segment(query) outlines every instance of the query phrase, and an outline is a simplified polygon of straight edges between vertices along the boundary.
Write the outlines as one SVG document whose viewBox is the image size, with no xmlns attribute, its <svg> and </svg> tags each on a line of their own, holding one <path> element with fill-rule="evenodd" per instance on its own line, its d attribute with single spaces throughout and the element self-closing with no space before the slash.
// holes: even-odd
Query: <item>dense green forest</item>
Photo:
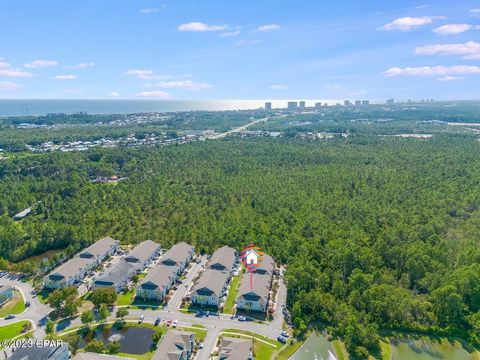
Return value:
<svg viewBox="0 0 480 360">
<path fill-rule="evenodd" d="M 222 244 L 238 247 L 254 242 L 287 266 L 288 303 L 298 335 L 302 335 L 310 327 L 327 328 L 331 334 L 344 340 L 351 355 L 359 359 L 378 350 L 380 332 L 387 330 L 421 331 L 461 337 L 473 345 L 480 346 L 480 145 L 474 135 L 440 132 L 428 140 L 390 138 L 379 138 L 367 132 L 350 138 L 312 141 L 286 137 L 279 139 L 254 139 L 226 138 L 163 148 L 95 148 L 86 152 L 39 154 L 23 152 L 11 155 L 0 162 L 0 253 L 4 258 L 0 263 L 16 262 L 52 249 L 61 249 L 71 253 L 101 237 L 109 235 L 129 244 L 152 238 L 166 247 L 181 240 L 195 244 L 200 251 L 210 251 Z M 116 174 L 127 179 L 115 184 L 92 183 L 91 176 Z M 35 203 L 33 214 L 20 221 L 11 219 L 15 213 Z M 34 271 L 33 263 L 23 261 L 24 270 Z"/>
</svg>

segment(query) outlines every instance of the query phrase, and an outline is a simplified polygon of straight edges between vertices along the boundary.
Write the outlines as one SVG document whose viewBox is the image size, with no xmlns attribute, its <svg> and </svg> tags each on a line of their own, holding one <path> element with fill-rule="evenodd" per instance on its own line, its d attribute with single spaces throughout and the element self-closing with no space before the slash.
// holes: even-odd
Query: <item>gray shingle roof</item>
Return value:
<svg viewBox="0 0 480 360">
<path fill-rule="evenodd" d="M 20 347 L 16 349 L 13 353 L 8 359 L 11 360 L 45 360 L 58 358 L 57 357 L 58 354 L 64 351 L 68 351 L 68 348 L 65 348 L 66 344 L 61 346 L 53 347 Z"/>
<path fill-rule="evenodd" d="M 223 359 L 234 360 L 248 360 L 250 357 L 252 346 L 252 341 L 249 339 L 232 338 L 224 337 L 220 345 L 219 352 L 219 360 L 225 360 Z"/>
<path fill-rule="evenodd" d="M 85 258 L 81 258 L 77 256 L 73 257 L 73 258 L 61 265 L 53 271 L 49 276 L 53 275 L 57 275 L 62 276 L 66 279 L 68 279 L 80 273 L 83 268 L 91 266 L 95 261 L 94 259 Z"/>
<path fill-rule="evenodd" d="M 252 278 L 252 290 L 250 287 L 250 273 L 245 272 L 241 282 L 237 297 L 237 299 L 242 298 L 242 297 L 246 300 L 252 300 L 256 301 L 260 296 L 266 303 L 268 300 L 271 280 L 271 276 L 264 275 L 253 273 Z"/>
<path fill-rule="evenodd" d="M 219 270 L 231 271 L 236 260 L 237 254 L 236 250 L 232 248 L 227 246 L 223 246 L 215 251 L 210 259 L 207 267 Z"/>
<path fill-rule="evenodd" d="M 140 268 L 138 264 L 126 262 L 125 259 L 121 259 L 119 262 L 112 267 L 106 270 L 100 277 L 95 280 L 95 285 L 110 285 L 115 287 L 121 284 L 124 280 L 130 276 L 132 276 L 135 271 Z"/>
<path fill-rule="evenodd" d="M 190 339 L 194 339 L 194 333 L 189 332 L 169 330 L 163 337 L 154 354 L 152 360 L 176 360 L 181 358 L 182 354 L 186 354 L 191 352 L 191 343 Z"/>
<path fill-rule="evenodd" d="M 173 278 L 175 277 L 175 273 L 176 271 L 174 267 L 173 267 L 160 264 L 156 266 L 143 278 L 138 287 L 143 287 L 147 288 L 147 287 L 152 285 L 159 288 L 162 288 L 171 283 Z"/>
<path fill-rule="evenodd" d="M 255 271 L 258 274 L 265 274 L 272 275 L 275 265 L 275 263 L 272 257 L 266 254 L 263 254 L 262 259 L 260 266 L 257 267 Z"/>
<path fill-rule="evenodd" d="M 91 245 L 80 252 L 80 255 L 86 253 L 92 254 L 94 256 L 100 256 L 104 254 L 108 251 L 109 251 L 112 246 L 117 245 L 121 242 L 110 237 L 104 237 Z"/>
<path fill-rule="evenodd" d="M 50 273 L 49 275 L 56 275 L 63 276 L 66 280 L 80 273 L 82 269 L 86 267 L 90 267 L 94 263 L 97 256 L 104 255 L 114 245 L 118 245 L 120 241 L 115 240 L 110 237 L 106 237 L 99 240 L 93 244 L 83 250 L 77 255 L 68 261 L 61 265 Z M 86 258 L 80 257 L 81 254 L 85 254 L 87 253 L 93 255 L 93 258 Z"/>
<path fill-rule="evenodd" d="M 229 276 L 228 273 L 216 270 L 206 269 L 201 275 L 197 282 L 194 286 L 192 291 L 192 295 L 211 295 L 207 292 L 212 292 L 218 297 L 220 297 L 225 284 L 227 281 Z"/>
<path fill-rule="evenodd" d="M 184 242 L 182 242 L 172 246 L 167 252 L 166 251 L 162 257 L 162 262 L 166 260 L 170 260 L 176 263 L 177 265 L 182 262 L 185 262 L 187 258 L 189 258 L 194 252 L 194 247 Z"/>
<path fill-rule="evenodd" d="M 137 260 L 141 263 L 143 264 L 152 254 L 159 251 L 160 249 L 160 245 L 150 240 L 146 240 L 137 245 L 134 249 L 132 249 L 126 258 L 128 262 L 128 260 Z"/>
</svg>

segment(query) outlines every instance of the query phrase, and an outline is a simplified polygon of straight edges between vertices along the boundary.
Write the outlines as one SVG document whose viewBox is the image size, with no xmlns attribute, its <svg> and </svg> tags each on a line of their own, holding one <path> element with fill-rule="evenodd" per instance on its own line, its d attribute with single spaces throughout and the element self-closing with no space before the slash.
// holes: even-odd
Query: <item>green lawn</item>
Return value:
<svg viewBox="0 0 480 360">
<path fill-rule="evenodd" d="M 0 341 L 11 339 L 19 335 L 21 335 L 22 331 L 24 325 L 29 323 L 29 321 L 25 320 L 18 322 L 0 327 Z"/>
<path fill-rule="evenodd" d="M 195 327 L 179 327 L 176 329 L 183 331 L 193 332 L 195 335 L 195 340 L 198 342 L 203 342 L 206 336 L 207 332 L 206 330 L 197 326 L 193 326 Z"/>
<path fill-rule="evenodd" d="M 287 360 L 303 345 L 304 341 L 298 341 L 294 340 L 293 344 L 290 344 L 291 339 L 290 341 L 289 339 L 288 344 L 288 345 L 281 350 L 276 357 L 275 360 Z"/>
<path fill-rule="evenodd" d="M 227 314 L 233 314 L 235 301 L 238 291 L 238 287 L 243 276 L 244 272 L 243 268 L 242 270 L 238 276 L 234 277 L 233 276 L 228 294 L 224 307 L 223 312 Z"/>
<path fill-rule="evenodd" d="M 14 315 L 22 313 L 25 309 L 25 304 L 22 297 L 19 293 L 16 293 L 13 298 L 4 305 L 0 310 L 0 318 L 2 318 L 10 314 Z"/>
<path fill-rule="evenodd" d="M 348 358 L 347 351 L 346 351 L 344 343 L 338 340 L 335 340 L 331 342 L 337 356 L 338 360 L 348 360 Z"/>
<path fill-rule="evenodd" d="M 131 290 L 131 291 L 122 292 L 122 293 L 118 295 L 116 303 L 116 305 L 122 306 L 123 305 L 130 305 L 132 302 L 135 296 L 135 290 Z"/>
</svg>

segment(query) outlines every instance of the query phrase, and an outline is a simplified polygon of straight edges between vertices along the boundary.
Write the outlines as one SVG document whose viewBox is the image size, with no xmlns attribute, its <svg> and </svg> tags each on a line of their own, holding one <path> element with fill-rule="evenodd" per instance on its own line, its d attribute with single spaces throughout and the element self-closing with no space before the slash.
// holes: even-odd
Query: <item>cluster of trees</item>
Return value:
<svg viewBox="0 0 480 360">
<path fill-rule="evenodd" d="M 327 327 L 332 335 L 344 340 L 351 355 L 360 359 L 378 349 L 381 329 L 423 331 L 460 336 L 480 347 L 480 251 L 478 236 L 480 228 L 480 148 L 478 142 L 466 136 L 444 134 L 425 141 L 364 136 L 321 142 L 307 142 L 294 139 L 229 139 L 201 142 L 166 148 L 120 149 L 98 149 L 84 153 L 52 154 L 13 157 L 0 163 L 0 219 L 0 253 L 7 261 L 17 261 L 50 249 L 62 249 L 79 244 L 83 247 L 107 234 L 129 244 L 151 239 L 166 247 L 181 241 L 192 243 L 201 251 L 209 252 L 223 244 L 239 248 L 253 242 L 278 260 L 287 264 L 288 305 L 298 334 L 305 333 L 309 327 Z M 99 164 L 104 164 L 128 179 L 115 185 L 89 182 L 89 172 Z M 41 200 L 33 214 L 18 223 L 10 219 L 13 213 Z"/>
</svg>

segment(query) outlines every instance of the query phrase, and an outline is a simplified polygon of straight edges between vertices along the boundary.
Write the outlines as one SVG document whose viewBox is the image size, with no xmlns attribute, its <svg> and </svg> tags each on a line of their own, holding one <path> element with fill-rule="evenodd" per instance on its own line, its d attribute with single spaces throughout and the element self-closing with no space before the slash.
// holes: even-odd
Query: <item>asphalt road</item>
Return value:
<svg viewBox="0 0 480 360">
<path fill-rule="evenodd" d="M 22 313 L 14 316 L 15 318 L 8 320 L 0 319 L 0 326 L 1 326 L 17 322 L 21 320 L 27 320 L 31 321 L 34 327 L 34 334 L 35 338 L 42 339 L 45 335 L 44 328 L 45 322 L 40 323 L 40 320 L 44 318 L 52 309 L 47 305 L 41 304 L 36 297 L 34 299 L 32 296 L 33 287 L 28 283 L 24 283 L 17 280 L 12 280 L 5 276 L 1 278 L 2 284 L 9 286 L 15 286 L 21 293 L 24 300 L 30 302 L 31 305 Z"/>
<path fill-rule="evenodd" d="M 274 314 L 273 319 L 270 323 L 272 327 L 281 331 L 284 319 L 283 312 L 283 305 L 286 304 L 287 293 L 287 289 L 282 276 L 279 280 L 279 285 L 277 293 L 277 299 L 276 310 Z"/>
<path fill-rule="evenodd" d="M 197 263 L 193 262 L 193 266 L 189 271 L 184 281 L 179 287 L 168 303 L 165 308 L 172 311 L 175 311 L 179 309 L 181 304 L 182 298 L 184 298 L 187 292 L 190 288 L 192 284 L 193 280 L 205 264 L 207 260 L 207 256 L 205 255 L 201 257 L 201 262 L 197 264 Z"/>
<path fill-rule="evenodd" d="M 258 119 L 252 122 L 237 128 L 218 134 L 207 136 L 208 139 L 218 139 L 223 138 L 233 133 L 239 132 L 245 130 L 249 127 L 258 123 L 263 122 L 270 120 L 270 117 L 266 117 L 264 118 Z"/>
</svg>

